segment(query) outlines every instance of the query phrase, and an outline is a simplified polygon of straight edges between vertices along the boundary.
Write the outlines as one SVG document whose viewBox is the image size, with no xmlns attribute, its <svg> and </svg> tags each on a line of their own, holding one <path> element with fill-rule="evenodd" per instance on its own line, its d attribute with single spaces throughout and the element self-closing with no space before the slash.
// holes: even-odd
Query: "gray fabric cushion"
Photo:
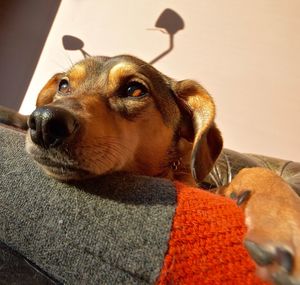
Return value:
<svg viewBox="0 0 300 285">
<path fill-rule="evenodd" d="M 24 134 L 0 126 L 0 240 L 19 252 L 50 275 L 62 282 L 68 284 L 146 284 L 153 283 L 159 274 L 168 246 L 169 235 L 176 204 L 176 191 L 172 183 L 167 180 L 138 176 L 133 176 L 118 174 L 107 176 L 73 185 L 65 184 L 46 177 L 24 151 Z"/>
</svg>

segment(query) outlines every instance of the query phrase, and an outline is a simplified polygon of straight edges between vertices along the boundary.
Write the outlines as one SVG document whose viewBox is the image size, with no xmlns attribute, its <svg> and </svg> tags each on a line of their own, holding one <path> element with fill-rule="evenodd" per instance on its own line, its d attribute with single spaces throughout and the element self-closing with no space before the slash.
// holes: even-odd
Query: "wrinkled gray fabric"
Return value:
<svg viewBox="0 0 300 285">
<path fill-rule="evenodd" d="M 169 236 L 176 204 L 176 192 L 172 183 L 166 180 L 139 176 L 128 176 L 117 174 L 74 185 L 69 185 L 47 178 L 24 151 L 24 135 L 13 130 L 0 127 L 0 240 L 18 251 L 49 274 L 67 284 L 146 284 L 153 283 L 159 274 L 168 245 Z"/>
</svg>

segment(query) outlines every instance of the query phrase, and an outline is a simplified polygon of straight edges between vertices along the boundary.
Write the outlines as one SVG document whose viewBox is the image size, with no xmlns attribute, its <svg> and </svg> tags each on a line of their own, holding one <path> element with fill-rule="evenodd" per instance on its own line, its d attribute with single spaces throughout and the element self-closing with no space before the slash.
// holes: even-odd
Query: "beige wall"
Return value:
<svg viewBox="0 0 300 285">
<path fill-rule="evenodd" d="M 190 1 L 174 0 L 166 1 L 128 0 L 124 1 L 110 0 L 95 1 L 89 0 L 64 0 L 61 4 L 21 109 L 22 113 L 29 113 L 34 107 L 34 101 L 39 90 L 48 78 L 55 72 L 67 69 L 72 63 L 82 58 L 80 51 L 66 51 L 63 47 L 61 39 L 66 33 L 80 38 L 85 42 L 84 51 L 94 55 L 115 55 L 121 53 L 129 53 L 150 61 L 162 52 L 168 47 L 168 36 L 158 31 L 151 30 L 161 12 L 166 8 L 171 8 L 181 15 L 185 23 L 185 28 L 176 34 L 174 50 L 154 65 L 168 75 L 178 79 L 191 78 L 198 80 L 208 89 L 215 99 L 218 109 L 217 122 L 223 133 L 226 147 L 241 151 L 258 153 L 300 161 L 300 35 L 300 0 L 254 0 L 250 1 L 230 0 L 201 0 Z"/>
<path fill-rule="evenodd" d="M 8 1 L 0 1 L 0 84 L 1 88 L 0 99 L 0 104 L 16 110 L 20 107 L 27 89 L 30 83 L 43 48 L 61 0 L 40 0 L 42 1 L 30 0 L 23 1 L 17 0 L 10 0 Z"/>
</svg>

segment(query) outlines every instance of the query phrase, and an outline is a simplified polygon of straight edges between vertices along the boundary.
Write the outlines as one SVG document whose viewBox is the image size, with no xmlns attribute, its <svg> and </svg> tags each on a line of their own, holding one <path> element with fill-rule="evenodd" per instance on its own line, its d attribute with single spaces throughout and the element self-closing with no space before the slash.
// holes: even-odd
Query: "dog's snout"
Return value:
<svg viewBox="0 0 300 285">
<path fill-rule="evenodd" d="M 45 148 L 55 147 L 62 144 L 65 140 L 73 134 L 77 128 L 78 124 L 76 118 L 68 111 L 61 108 L 48 106 L 46 107 L 37 108 L 30 116 L 28 120 L 28 125 L 31 138 L 34 143 Z"/>
</svg>

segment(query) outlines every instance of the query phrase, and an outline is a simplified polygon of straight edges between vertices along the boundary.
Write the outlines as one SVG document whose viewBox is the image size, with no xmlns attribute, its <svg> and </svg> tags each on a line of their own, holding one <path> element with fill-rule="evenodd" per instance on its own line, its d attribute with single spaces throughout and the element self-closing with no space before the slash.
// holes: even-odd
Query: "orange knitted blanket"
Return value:
<svg viewBox="0 0 300 285">
<path fill-rule="evenodd" d="M 246 230 L 243 213 L 234 202 L 226 198 L 219 196 L 194 188 L 186 186 L 180 183 L 176 183 L 177 195 L 177 204 L 176 213 L 174 218 L 172 231 L 170 235 L 169 246 L 157 284 L 206 284 L 213 285 L 217 284 L 228 285 L 257 285 L 270 284 L 260 280 L 255 274 L 255 264 L 250 258 L 243 246 L 243 240 Z"/>
</svg>

